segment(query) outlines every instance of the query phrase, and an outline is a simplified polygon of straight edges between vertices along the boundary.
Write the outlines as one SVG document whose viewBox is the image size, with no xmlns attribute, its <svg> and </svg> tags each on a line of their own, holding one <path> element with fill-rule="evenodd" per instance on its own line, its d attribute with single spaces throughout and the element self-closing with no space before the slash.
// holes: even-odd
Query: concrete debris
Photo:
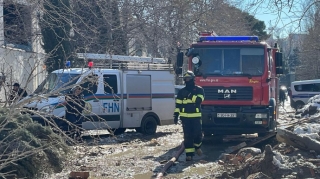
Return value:
<svg viewBox="0 0 320 179">
<path fill-rule="evenodd" d="M 259 173 L 255 173 L 250 175 L 245 179 L 272 179 L 272 178 L 268 176 L 261 172 L 257 172 Z"/>
<path fill-rule="evenodd" d="M 69 179 L 88 179 L 90 175 L 89 176 L 89 172 L 71 172 L 69 176 Z"/>
<path fill-rule="evenodd" d="M 278 145 L 277 150 L 273 149 L 270 145 L 266 145 L 263 153 L 259 152 L 259 149 L 253 148 L 246 148 L 242 149 L 235 155 L 225 154 L 222 158 L 218 163 L 226 168 L 233 170 L 234 172 L 228 174 L 228 176 L 238 178 L 242 178 L 244 177 L 248 179 L 263 178 L 269 179 L 270 178 L 286 178 L 290 176 L 301 178 L 302 176 L 305 178 L 315 178 L 320 177 L 320 159 L 306 159 L 315 155 L 313 150 L 310 154 L 310 151 L 302 151 L 298 149 L 288 145 Z M 222 174 L 220 177 L 223 178 Z"/>
</svg>

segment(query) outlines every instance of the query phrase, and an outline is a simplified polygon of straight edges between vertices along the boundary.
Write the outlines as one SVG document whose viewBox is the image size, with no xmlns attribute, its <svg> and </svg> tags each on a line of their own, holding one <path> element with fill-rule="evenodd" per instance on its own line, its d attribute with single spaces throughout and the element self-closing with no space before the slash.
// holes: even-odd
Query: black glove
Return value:
<svg viewBox="0 0 320 179">
<path fill-rule="evenodd" d="M 174 116 L 174 124 L 176 124 L 177 126 L 178 122 L 178 116 Z"/>
<path fill-rule="evenodd" d="M 176 112 L 174 114 L 174 123 L 177 124 L 178 122 L 178 118 L 179 114 L 180 113 Z"/>
</svg>

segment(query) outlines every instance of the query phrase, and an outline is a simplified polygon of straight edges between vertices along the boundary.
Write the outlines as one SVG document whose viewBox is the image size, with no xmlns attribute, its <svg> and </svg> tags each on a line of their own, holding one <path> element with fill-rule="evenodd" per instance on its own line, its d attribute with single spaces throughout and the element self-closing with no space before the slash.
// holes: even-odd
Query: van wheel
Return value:
<svg viewBox="0 0 320 179">
<path fill-rule="evenodd" d="M 112 132 L 109 128 L 108 131 L 112 134 L 113 133 L 115 135 L 119 135 L 124 133 L 126 129 L 127 128 L 120 128 L 116 129 L 112 129 Z"/>
<path fill-rule="evenodd" d="M 136 131 L 138 131 L 144 134 L 148 135 L 152 135 L 156 133 L 157 127 L 157 122 L 155 117 L 151 116 L 147 116 L 143 118 L 141 125 L 141 127 L 137 128 Z"/>
<path fill-rule="evenodd" d="M 295 104 L 296 111 L 297 110 L 303 108 L 303 107 L 305 104 L 301 101 L 297 101 Z"/>
</svg>

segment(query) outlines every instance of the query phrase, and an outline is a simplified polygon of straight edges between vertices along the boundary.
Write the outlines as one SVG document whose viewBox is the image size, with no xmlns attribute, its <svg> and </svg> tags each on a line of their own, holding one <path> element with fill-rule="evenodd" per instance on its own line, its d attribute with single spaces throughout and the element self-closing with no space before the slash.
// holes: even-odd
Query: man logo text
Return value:
<svg viewBox="0 0 320 179">
<path fill-rule="evenodd" d="M 224 93 L 228 94 L 233 93 L 237 93 L 237 90 L 235 89 L 224 89 L 226 90 L 222 89 L 218 89 L 218 93 Z"/>
</svg>

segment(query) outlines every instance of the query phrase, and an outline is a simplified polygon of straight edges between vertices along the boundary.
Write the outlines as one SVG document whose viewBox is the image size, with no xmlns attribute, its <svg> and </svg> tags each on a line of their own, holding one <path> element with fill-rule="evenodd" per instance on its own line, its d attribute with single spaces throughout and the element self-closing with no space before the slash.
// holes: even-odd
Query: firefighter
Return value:
<svg viewBox="0 0 320 179">
<path fill-rule="evenodd" d="M 65 116 L 66 120 L 73 124 L 65 126 L 72 129 L 71 130 L 67 132 L 71 134 L 69 135 L 77 135 L 78 138 L 81 132 L 79 132 L 78 128 L 75 128 L 75 130 L 73 125 L 79 125 L 83 122 L 81 122 L 82 111 L 84 110 L 85 106 L 85 102 L 83 98 L 82 91 L 82 87 L 78 86 L 75 86 L 70 92 L 70 93 L 65 96 L 66 102 L 66 114 Z"/>
<path fill-rule="evenodd" d="M 285 90 L 284 88 L 280 88 L 279 93 L 279 97 L 280 105 L 284 106 L 285 101 L 286 97 Z"/>
<path fill-rule="evenodd" d="M 177 95 L 176 102 L 176 108 L 174 112 L 174 121 L 177 125 L 179 115 L 182 123 L 183 130 L 184 134 L 184 143 L 186 155 L 187 156 L 186 161 L 191 161 L 193 157 L 195 152 L 200 156 L 202 153 L 201 147 L 202 141 L 202 134 L 201 111 L 201 104 L 204 99 L 204 91 L 202 87 L 195 85 L 195 76 L 192 71 L 188 71 L 184 74 L 183 79 L 185 83 L 185 87 L 180 90 Z"/>
<path fill-rule="evenodd" d="M 28 95 L 28 94 L 25 89 L 20 88 L 20 84 L 19 83 L 15 83 L 14 82 L 13 87 L 10 97 L 10 103 L 13 103 L 13 101 L 20 98 L 20 100 Z"/>
</svg>

